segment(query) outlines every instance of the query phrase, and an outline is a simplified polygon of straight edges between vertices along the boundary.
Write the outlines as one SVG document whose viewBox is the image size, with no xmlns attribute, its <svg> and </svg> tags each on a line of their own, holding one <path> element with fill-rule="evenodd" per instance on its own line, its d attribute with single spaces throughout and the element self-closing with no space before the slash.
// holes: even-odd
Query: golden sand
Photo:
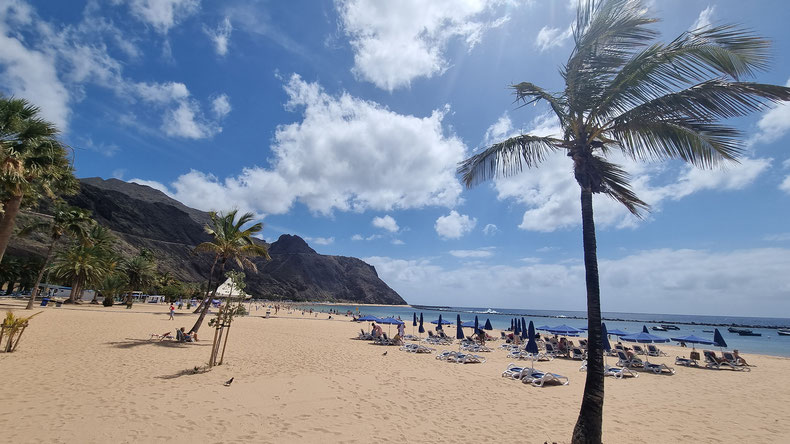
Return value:
<svg viewBox="0 0 790 444">
<path fill-rule="evenodd" d="M 452 364 L 436 360 L 433 355 L 408 353 L 351 339 L 361 327 L 342 316 L 329 321 L 324 313 L 315 317 L 281 312 L 277 317 L 264 319 L 262 309 L 234 322 L 223 365 L 205 373 L 189 374 L 189 370 L 208 362 L 212 329 L 203 324 L 200 343 L 191 344 L 151 340 L 149 335 L 191 326 L 197 315 L 177 310 L 176 321 L 168 321 L 167 305 L 136 304 L 133 310 L 86 305 L 46 309 L 30 323 L 15 354 L 0 354 L 0 371 L 5 381 L 0 401 L 0 427 L 4 442 L 104 443 L 311 442 L 568 442 L 578 412 L 586 374 L 578 372 L 579 362 L 562 359 L 535 364 L 539 369 L 569 376 L 570 385 L 538 388 L 499 376 L 510 361 L 501 349 L 486 354 L 486 364 Z M 673 357 L 689 350 L 662 346 L 671 356 L 650 359 L 673 366 L 677 373 L 673 377 L 643 373 L 635 380 L 606 379 L 604 442 L 727 442 L 786 443 L 790 437 L 790 359 L 744 354 L 755 367 L 750 373 L 675 367 Z M 0 309 L 21 308 L 23 303 L 1 300 Z M 222 384 L 233 376 L 235 381 L 228 388 Z"/>
</svg>

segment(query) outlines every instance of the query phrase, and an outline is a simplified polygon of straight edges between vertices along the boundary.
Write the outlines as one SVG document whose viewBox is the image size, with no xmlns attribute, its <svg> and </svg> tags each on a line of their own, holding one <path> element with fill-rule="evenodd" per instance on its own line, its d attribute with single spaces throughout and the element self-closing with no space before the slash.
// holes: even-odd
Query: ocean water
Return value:
<svg viewBox="0 0 790 444">
<path fill-rule="evenodd" d="M 603 312 L 603 317 L 608 329 L 619 329 L 637 334 L 646 325 L 651 334 L 668 338 L 685 336 L 692 334 L 712 340 L 714 328 L 718 328 L 727 343 L 729 349 L 737 349 L 742 353 L 750 353 L 790 357 L 790 336 L 779 336 L 775 327 L 790 328 L 790 319 L 783 318 L 656 314 Z M 495 329 L 508 329 L 513 316 L 524 317 L 527 322 L 533 321 L 535 326 L 548 325 L 553 326 L 564 324 L 579 328 L 587 325 L 586 312 L 578 311 L 563 311 L 462 307 L 405 307 L 301 304 L 304 308 L 322 312 L 336 310 L 342 313 L 349 311 L 363 315 L 372 315 L 378 317 L 399 317 L 407 322 L 407 333 L 411 333 L 413 314 L 417 312 L 417 318 L 423 313 L 425 330 L 436 328 L 430 321 L 438 319 L 439 313 L 446 320 L 454 323 L 459 313 L 463 322 L 473 320 L 477 315 L 482 326 L 488 318 Z M 727 326 L 745 326 L 763 336 L 742 336 L 727 331 Z M 651 327 L 660 323 L 676 325 L 680 330 L 660 331 L 653 331 Z M 465 334 L 471 334 L 471 329 L 467 329 Z"/>
</svg>

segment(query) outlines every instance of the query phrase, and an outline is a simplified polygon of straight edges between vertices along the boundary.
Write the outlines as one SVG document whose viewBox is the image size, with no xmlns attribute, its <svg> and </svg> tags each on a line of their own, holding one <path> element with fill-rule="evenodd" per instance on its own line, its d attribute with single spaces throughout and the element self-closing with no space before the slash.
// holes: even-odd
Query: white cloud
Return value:
<svg viewBox="0 0 790 444">
<path fill-rule="evenodd" d="M 286 107 L 291 110 L 303 109 L 301 121 L 276 128 L 271 149 L 273 154 L 270 168 L 254 167 L 246 168 L 237 176 L 221 180 L 210 174 L 194 171 L 178 178 L 171 186 L 177 199 L 187 205 L 204 210 L 233 206 L 267 214 L 281 214 L 287 212 L 295 200 L 299 201 L 315 212 L 329 215 L 333 210 L 350 211 L 378 210 L 383 211 L 430 206 L 454 206 L 459 200 L 461 186 L 455 175 L 456 164 L 464 158 L 465 146 L 456 136 L 443 134 L 442 121 L 447 110 L 436 110 L 426 117 L 397 114 L 376 103 L 353 97 L 346 93 L 331 97 L 316 83 L 307 83 L 294 74 L 284 87 L 290 99 Z"/>
<path fill-rule="evenodd" d="M 413 79 L 420 77 L 428 78 L 444 72 L 448 66 L 444 53 L 449 41 L 458 38 L 463 39 L 469 49 L 473 48 L 488 29 L 503 25 L 507 17 L 491 17 L 494 8 L 503 2 L 499 0 L 478 0 L 459 2 L 451 0 L 436 0 L 427 2 L 419 0 L 408 0 L 371 2 L 362 0 L 338 0 L 336 4 L 344 32 L 349 36 L 354 52 L 355 63 L 353 71 L 360 79 L 372 82 L 380 88 L 391 91 L 399 87 L 408 86 Z"/>
<path fill-rule="evenodd" d="M 790 233 L 780 233 L 778 234 L 767 235 L 762 239 L 766 241 L 777 242 L 783 242 L 790 241 Z"/>
<path fill-rule="evenodd" d="M 215 126 L 209 122 L 204 121 L 200 121 L 199 110 L 198 106 L 189 101 L 181 101 L 176 108 L 172 108 L 165 113 L 161 129 L 169 136 L 179 137 L 191 139 L 201 139 L 210 137 L 221 131 L 221 127 Z"/>
<path fill-rule="evenodd" d="M 714 6 L 709 6 L 702 10 L 697 19 L 691 26 L 689 30 L 693 31 L 702 28 L 706 28 L 710 26 L 712 21 L 713 15 L 715 13 L 716 7 Z"/>
<path fill-rule="evenodd" d="M 483 229 L 483 233 L 487 236 L 492 236 L 498 232 L 499 231 L 496 225 L 494 224 L 487 224 Z"/>
<path fill-rule="evenodd" d="M 129 182 L 134 183 L 141 185 L 147 186 L 160 191 L 170 196 L 170 193 L 166 186 L 156 181 L 145 180 L 136 178 L 129 180 Z M 121 174 L 121 178 L 126 170 L 118 170 Z"/>
<path fill-rule="evenodd" d="M 352 241 L 360 241 L 364 240 L 364 237 L 362 235 L 358 234 L 354 234 L 351 238 Z"/>
<path fill-rule="evenodd" d="M 476 226 L 476 218 L 471 218 L 467 215 L 462 215 L 453 209 L 448 215 L 437 218 L 435 225 L 435 229 L 438 235 L 445 239 L 457 239 L 469 232 Z"/>
<path fill-rule="evenodd" d="M 535 40 L 535 44 L 541 53 L 552 48 L 564 45 L 566 41 L 568 41 L 572 35 L 572 27 L 570 26 L 564 29 L 545 26 L 540 29 Z"/>
<path fill-rule="evenodd" d="M 488 258 L 493 256 L 495 247 L 487 247 L 474 250 L 453 250 L 449 251 L 449 254 L 455 257 L 462 258 Z"/>
<path fill-rule="evenodd" d="M 212 100 L 212 110 L 217 117 L 220 118 L 225 117 L 232 109 L 230 104 L 229 97 L 225 94 L 221 94 Z"/>
<path fill-rule="evenodd" d="M 786 102 L 781 102 L 772 106 L 768 111 L 763 114 L 757 124 L 759 131 L 754 140 L 769 143 L 778 140 L 786 134 L 790 128 L 790 103 Z M 788 80 L 785 86 L 790 86 L 790 80 Z"/>
<path fill-rule="evenodd" d="M 485 146 L 489 146 L 511 136 L 513 132 L 513 127 L 512 122 L 507 112 L 505 112 L 499 119 L 486 130 L 483 143 Z"/>
<path fill-rule="evenodd" d="M 312 243 L 320 245 L 330 245 L 334 243 L 335 239 L 334 237 L 305 237 L 304 239 L 309 242 Z"/>
<path fill-rule="evenodd" d="M 222 22 L 219 23 L 216 29 L 212 29 L 204 28 L 204 32 L 207 34 L 214 44 L 216 53 L 220 56 L 224 56 L 227 54 L 229 41 L 233 28 L 229 17 L 225 17 Z"/>
<path fill-rule="evenodd" d="M 535 231 L 548 232 L 581 224 L 579 188 L 573 176 L 571 162 L 563 152 L 549 155 L 537 168 L 526 170 L 515 176 L 495 179 L 494 185 L 500 200 L 512 199 L 527 206 L 519 228 Z M 631 183 L 636 194 L 657 210 L 664 201 L 680 199 L 703 190 L 738 190 L 749 186 L 758 176 L 769 168 L 772 159 L 764 158 L 743 158 L 739 164 L 731 164 L 719 169 L 703 170 L 680 164 L 677 174 L 667 174 L 667 164 L 652 164 L 638 163 L 614 152 L 609 158 L 632 174 Z M 630 214 L 623 205 L 604 195 L 596 195 L 594 199 L 596 223 L 600 227 L 613 226 L 618 228 L 635 227 L 639 220 Z M 545 115 L 532 121 L 533 130 L 528 133 L 539 135 L 561 134 L 555 118 Z"/>
<path fill-rule="evenodd" d="M 129 0 L 129 6 L 131 11 L 134 16 L 141 21 L 153 26 L 158 32 L 165 34 L 174 26 L 198 11 L 200 6 L 200 0 Z"/>
<path fill-rule="evenodd" d="M 699 313 L 727 315 L 739 313 L 745 316 L 769 316 L 790 311 L 790 300 L 786 296 L 790 290 L 790 275 L 786 271 L 790 265 L 790 249 L 766 248 L 723 252 L 714 252 L 695 250 L 658 250 L 644 251 L 620 258 L 601 258 L 599 264 L 601 279 L 601 301 L 603 311 L 671 313 Z M 570 263 L 536 263 L 533 257 L 519 264 L 503 265 L 480 263 L 464 264 L 457 268 L 446 268 L 426 259 L 406 260 L 383 257 L 367 257 L 365 261 L 375 266 L 379 276 L 409 302 L 437 305 L 478 306 L 481 294 L 488 295 L 487 306 L 560 310 L 585 310 L 584 268 L 581 261 Z M 529 301 L 525 301 L 524 294 L 530 294 Z"/>
<path fill-rule="evenodd" d="M 780 185 L 779 189 L 789 194 L 790 194 L 790 176 L 787 176 Z"/>
<path fill-rule="evenodd" d="M 399 229 L 399 227 L 395 219 L 389 215 L 385 215 L 384 217 L 375 217 L 372 221 L 372 225 L 378 228 L 384 229 L 392 233 L 396 233 Z"/>
<path fill-rule="evenodd" d="M 78 145 L 73 148 L 78 149 L 85 149 L 99 153 L 107 157 L 112 157 L 118 152 L 120 148 L 116 144 L 110 143 L 94 142 L 91 137 L 88 137 L 79 139 Z"/>
<path fill-rule="evenodd" d="M 403 245 L 406 243 L 399 239 L 393 239 L 391 242 L 391 244 L 396 245 Z"/>
<path fill-rule="evenodd" d="M 370 241 L 382 238 L 384 236 L 382 235 L 376 234 L 370 235 L 366 237 L 360 234 L 355 234 L 350 238 L 354 241 Z"/>
</svg>

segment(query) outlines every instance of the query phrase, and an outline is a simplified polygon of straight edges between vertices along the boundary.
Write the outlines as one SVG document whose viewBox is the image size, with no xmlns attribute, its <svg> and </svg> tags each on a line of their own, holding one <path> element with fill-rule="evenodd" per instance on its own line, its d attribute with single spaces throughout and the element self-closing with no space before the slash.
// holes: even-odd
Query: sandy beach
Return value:
<svg viewBox="0 0 790 444">
<path fill-rule="evenodd" d="M 536 364 L 537 368 L 569 376 L 570 385 L 538 388 L 499 376 L 510 361 L 501 349 L 485 354 L 488 361 L 482 364 L 451 364 L 434 359 L 434 355 L 414 354 L 351 339 L 361 327 L 344 317 L 332 319 L 280 312 L 277 317 L 264 319 L 262 309 L 234 322 L 224 364 L 206 373 L 190 374 L 189 370 L 207 363 L 213 330 L 204 323 L 198 344 L 150 340 L 149 335 L 191 326 L 196 316 L 185 310 L 177 311 L 176 320 L 168 320 L 167 305 L 136 304 L 133 310 L 86 305 L 38 309 L 15 354 L 0 354 L 0 368 L 7 384 L 0 403 L 0 425 L 6 442 L 100 443 L 115 442 L 408 442 L 481 440 L 485 442 L 568 442 L 579 408 L 584 381 L 578 362 L 562 359 Z M 690 350 L 664 346 L 669 357 L 655 358 L 676 368 L 674 377 L 643 373 L 635 380 L 606 379 L 604 442 L 788 442 L 790 418 L 786 410 L 790 397 L 790 359 L 743 353 L 755 368 L 750 372 L 720 371 L 674 366 L 674 356 Z M 21 308 L 22 302 L 3 299 L 0 303 L 2 310 Z M 222 384 L 232 376 L 235 380 L 229 388 Z"/>
</svg>

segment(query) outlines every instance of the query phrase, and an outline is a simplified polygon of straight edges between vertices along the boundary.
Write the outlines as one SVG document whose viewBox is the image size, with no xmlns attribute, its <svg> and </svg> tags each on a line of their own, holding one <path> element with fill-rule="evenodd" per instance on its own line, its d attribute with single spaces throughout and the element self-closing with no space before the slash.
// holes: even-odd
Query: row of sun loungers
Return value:
<svg viewBox="0 0 790 444">
<path fill-rule="evenodd" d="M 407 343 L 400 347 L 400 350 L 415 353 L 431 353 L 436 350 L 433 348 L 427 347 L 421 344 Z"/>
<path fill-rule="evenodd" d="M 706 367 L 709 368 L 721 369 L 722 367 L 740 371 L 749 371 L 751 370 L 749 366 L 745 365 L 737 358 L 736 358 L 732 352 L 722 352 L 722 358 L 718 358 L 714 352 L 710 350 L 704 350 L 703 353 L 705 357 Z"/>
<path fill-rule="evenodd" d="M 619 358 L 617 365 L 620 367 L 625 367 L 630 369 L 639 368 L 659 374 L 665 373 L 671 375 L 675 375 L 675 370 L 663 363 L 660 364 L 652 363 L 646 360 L 643 360 L 635 356 L 629 358 L 624 352 L 618 350 L 617 354 Z"/>
</svg>

